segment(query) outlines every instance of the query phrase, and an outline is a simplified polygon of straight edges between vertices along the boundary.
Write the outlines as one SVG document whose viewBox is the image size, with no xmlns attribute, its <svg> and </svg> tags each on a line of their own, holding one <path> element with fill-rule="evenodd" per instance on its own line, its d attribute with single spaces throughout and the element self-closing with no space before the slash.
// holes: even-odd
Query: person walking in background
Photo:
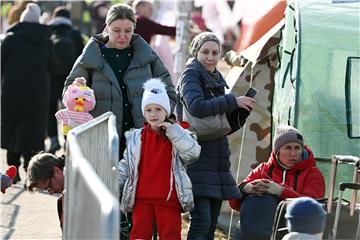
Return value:
<svg viewBox="0 0 360 240">
<path fill-rule="evenodd" d="M 14 5 L 11 7 L 7 16 L 7 22 L 9 26 L 10 27 L 11 27 L 19 22 L 21 14 L 25 10 L 28 3 L 32 3 L 34 1 L 16 0 L 18 1 L 14 1 Z"/>
<path fill-rule="evenodd" d="M 144 90 L 141 107 L 146 121 L 145 126 L 141 129 L 136 129 L 126 133 L 127 145 L 123 160 L 119 161 L 119 174 L 120 192 L 122 196 L 120 207 L 123 212 L 133 211 L 132 218 L 133 222 L 130 239 L 151 239 L 155 222 L 160 239 L 181 240 L 181 213 L 191 210 L 194 204 L 190 180 L 186 173 L 186 165 L 196 160 L 200 153 L 200 147 L 196 141 L 195 134 L 185 130 L 189 125 L 185 122 L 180 123 L 168 118 L 171 113 L 170 102 L 164 84 L 158 79 L 151 79 L 144 84 Z"/>
<path fill-rule="evenodd" d="M 251 171 L 242 183 L 238 186 L 242 194 L 241 200 L 231 200 L 230 204 L 233 209 L 240 211 L 240 230 L 236 239 L 269 239 L 272 232 L 273 220 L 278 203 L 286 198 L 294 198 L 306 196 L 318 199 L 324 197 L 325 191 L 325 183 L 323 175 L 317 167 L 314 156 L 310 148 L 304 144 L 303 136 L 297 129 L 291 126 L 280 126 L 276 129 L 273 144 L 273 150 L 268 161 L 260 164 L 258 167 Z"/>
<path fill-rule="evenodd" d="M 25 172 L 30 160 L 34 153 L 43 150 L 49 106 L 49 83 L 48 70 L 53 61 L 52 47 L 50 40 L 50 32 L 47 26 L 39 24 L 39 20 L 41 11 L 38 5 L 34 3 L 29 3 L 20 18 L 20 22 L 9 29 L 1 45 L 1 82 L 2 86 L 1 97 L 1 148 L 7 149 L 7 164 L 19 167 L 21 163 L 20 157 L 23 156 Z M 19 171 L 13 183 L 20 181 Z"/>
<path fill-rule="evenodd" d="M 135 0 L 132 5 L 134 10 L 135 10 L 137 22 L 135 30 L 135 33 L 139 34 L 147 43 L 150 43 L 152 38 L 155 34 L 174 36 L 176 35 L 176 27 L 162 25 L 158 23 L 157 23 L 150 19 L 153 13 L 153 4 L 151 0 Z"/>
<path fill-rule="evenodd" d="M 289 233 L 284 236 L 282 240 L 321 240 L 323 236 L 323 232 L 326 226 L 326 212 L 322 205 L 315 200 L 309 197 L 300 197 L 291 202 L 287 207 L 285 217 L 287 224 Z"/>
<path fill-rule="evenodd" d="M 100 33 L 104 30 L 106 18 L 107 13 L 111 6 L 111 1 L 105 0 L 94 0 L 90 2 L 88 7 L 90 12 L 91 20 L 92 30 L 95 34 L 99 34 Z"/>
<path fill-rule="evenodd" d="M 158 55 L 170 73 L 175 86 L 178 79 L 173 75 L 174 68 L 175 40 L 176 40 L 174 36 L 164 35 L 158 34 L 151 37 L 150 45 Z M 151 19 L 157 23 L 171 27 L 175 27 L 177 17 L 176 16 L 177 13 L 175 8 L 177 3 L 174 1 L 157 1 L 152 3 L 153 9 L 157 9 L 153 13 Z"/>
<path fill-rule="evenodd" d="M 71 72 L 66 81 L 64 91 L 78 77 L 85 77 L 94 91 L 96 96 L 96 104 L 95 108 L 91 113 L 94 118 L 108 111 L 112 111 L 116 115 L 117 125 L 117 130 L 120 137 L 120 155 L 121 157 L 126 147 L 124 133 L 132 128 L 143 128 L 144 120 L 141 109 L 141 102 L 143 89 L 142 86 L 145 81 L 151 78 L 161 78 L 166 85 L 171 105 L 174 106 L 176 101 L 176 95 L 169 72 L 164 66 L 157 55 L 145 41 L 138 35 L 133 33 L 136 23 L 135 15 L 131 7 L 125 4 L 118 4 L 111 7 L 107 14 L 105 31 L 101 34 L 93 36 L 86 45 L 81 56 L 76 61 Z"/>
<path fill-rule="evenodd" d="M 195 163 L 189 164 L 187 171 L 193 185 L 193 190 L 195 207 L 190 213 L 190 227 L 188 235 L 188 239 L 213 239 L 222 203 L 222 201 L 232 198 L 240 198 L 241 196 L 230 170 L 230 155 L 229 144 L 226 136 L 222 136 L 212 140 L 200 140 L 201 152 L 199 159 Z M 215 35 L 209 32 L 205 32 L 196 36 L 191 43 L 191 53 L 192 57 L 188 61 L 186 67 L 178 83 L 179 94 L 184 107 L 186 107 L 191 115 L 200 118 L 223 113 L 229 113 L 240 108 L 243 108 L 249 111 L 254 107 L 255 100 L 251 98 L 243 96 L 236 96 L 232 94 L 224 94 L 224 87 L 228 87 L 221 74 L 216 68 L 221 55 L 221 49 L 219 40 Z M 244 123 L 245 119 L 238 119 Z M 179 106 L 177 113 L 181 111 Z"/>
<path fill-rule="evenodd" d="M 63 88 L 66 78 L 69 74 L 76 59 L 81 53 L 84 46 L 83 40 L 80 32 L 72 28 L 72 23 L 70 19 L 70 12 L 65 6 L 60 6 L 54 9 L 52 18 L 48 24 L 51 29 L 51 35 L 50 39 L 52 40 L 55 57 L 55 64 L 50 69 L 50 98 L 48 120 L 47 134 L 50 139 L 50 146 L 47 150 L 47 152 L 54 153 L 61 148 L 58 138 L 58 134 L 57 121 L 54 114 L 58 111 L 58 105 L 61 98 Z"/>
</svg>

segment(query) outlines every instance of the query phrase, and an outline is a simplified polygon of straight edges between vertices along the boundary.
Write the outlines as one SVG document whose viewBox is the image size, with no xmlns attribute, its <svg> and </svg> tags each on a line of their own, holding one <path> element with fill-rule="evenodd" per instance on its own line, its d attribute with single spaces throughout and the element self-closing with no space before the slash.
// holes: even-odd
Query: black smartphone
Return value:
<svg viewBox="0 0 360 240">
<path fill-rule="evenodd" d="M 172 124 L 173 123 L 167 116 L 164 121 L 164 122 L 168 122 Z"/>
<path fill-rule="evenodd" d="M 176 116 L 174 114 L 170 114 L 170 115 L 166 117 L 164 121 L 167 122 L 172 123 L 170 124 L 176 123 Z"/>
<path fill-rule="evenodd" d="M 254 98 L 258 91 L 254 88 L 252 87 L 250 87 L 246 93 L 245 96 L 249 97 Z"/>
</svg>

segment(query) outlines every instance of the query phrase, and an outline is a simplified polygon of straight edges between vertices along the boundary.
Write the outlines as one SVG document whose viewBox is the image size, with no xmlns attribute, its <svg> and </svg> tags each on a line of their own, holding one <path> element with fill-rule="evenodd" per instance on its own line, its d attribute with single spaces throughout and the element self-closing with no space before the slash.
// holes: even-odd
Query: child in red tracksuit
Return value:
<svg viewBox="0 0 360 240">
<path fill-rule="evenodd" d="M 196 141 L 195 135 L 187 130 L 188 124 L 168 120 L 169 113 L 171 112 L 170 103 L 164 84 L 159 79 L 150 79 L 144 85 L 144 90 L 141 109 L 146 121 L 145 126 L 141 129 L 135 129 L 126 133 L 127 147 L 123 158 L 119 164 L 119 181 L 122 198 L 120 207 L 123 212 L 132 212 L 132 227 L 130 239 L 151 239 L 155 223 L 160 239 L 166 240 L 181 239 L 181 211 L 187 212 L 193 208 L 192 184 L 186 173 L 186 164 L 196 160 L 200 153 L 200 147 Z"/>
</svg>

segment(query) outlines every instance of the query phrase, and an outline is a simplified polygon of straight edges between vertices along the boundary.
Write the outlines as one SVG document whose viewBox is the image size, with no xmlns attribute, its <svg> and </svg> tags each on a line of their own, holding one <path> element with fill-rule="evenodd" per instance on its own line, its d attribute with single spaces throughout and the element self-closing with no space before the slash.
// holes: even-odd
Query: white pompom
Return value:
<svg viewBox="0 0 360 240">
<path fill-rule="evenodd" d="M 151 91 L 153 89 L 160 89 L 165 92 L 166 92 L 166 85 L 162 82 L 160 78 L 153 78 L 151 79 L 150 79 L 144 83 L 143 88 L 148 91 Z"/>
</svg>

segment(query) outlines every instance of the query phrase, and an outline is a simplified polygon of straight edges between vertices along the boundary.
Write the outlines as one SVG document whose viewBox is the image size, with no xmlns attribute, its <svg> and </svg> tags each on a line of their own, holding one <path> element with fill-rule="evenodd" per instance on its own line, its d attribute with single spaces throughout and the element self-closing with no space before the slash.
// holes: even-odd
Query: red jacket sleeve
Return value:
<svg viewBox="0 0 360 240">
<path fill-rule="evenodd" d="M 162 25 L 153 21 L 149 19 L 149 23 L 148 23 L 151 28 L 153 32 L 153 34 L 167 35 L 172 36 L 176 36 L 176 27 L 170 26 L 168 26 Z"/>
<path fill-rule="evenodd" d="M 162 25 L 153 21 L 152 20 L 145 17 L 139 16 L 137 18 L 137 25 L 135 29 L 135 33 L 139 34 L 147 43 L 150 43 L 151 39 L 152 36 L 156 34 L 174 36 L 176 36 L 176 27 Z"/>
<path fill-rule="evenodd" d="M 241 184 L 252 182 L 253 180 L 265 178 L 270 178 L 266 176 L 268 169 L 267 171 L 267 167 L 266 163 L 262 163 L 248 174 L 248 175 Z"/>
<path fill-rule="evenodd" d="M 300 184 L 304 184 L 300 192 L 297 192 L 290 188 L 285 188 L 278 199 L 282 200 L 286 198 L 293 198 L 305 196 L 314 198 L 315 199 L 323 198 L 325 194 L 325 183 L 324 178 L 322 174 L 318 168 L 314 167 L 313 167 L 308 170 L 308 172 L 306 176 Z"/>
</svg>

